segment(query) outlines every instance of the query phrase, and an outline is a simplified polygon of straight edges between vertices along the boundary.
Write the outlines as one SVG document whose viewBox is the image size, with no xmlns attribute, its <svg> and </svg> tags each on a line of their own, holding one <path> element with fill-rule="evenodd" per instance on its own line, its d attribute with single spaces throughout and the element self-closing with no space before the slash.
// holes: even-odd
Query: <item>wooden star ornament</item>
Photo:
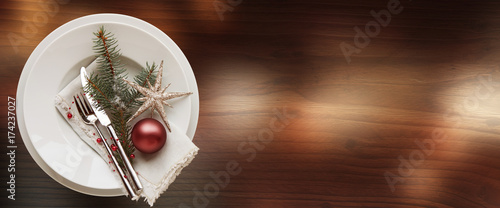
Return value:
<svg viewBox="0 0 500 208">
<path fill-rule="evenodd" d="M 147 82 L 149 88 L 143 87 L 135 83 L 125 80 L 124 81 L 143 95 L 145 96 L 136 100 L 140 101 L 144 101 L 143 105 L 136 112 L 128 121 L 129 122 L 137 117 L 151 107 L 151 114 L 155 110 L 159 113 L 169 132 L 172 132 L 169 124 L 167 118 L 163 105 L 166 105 L 170 107 L 174 107 L 165 101 L 179 97 L 186 96 L 192 94 L 192 92 L 165 92 L 170 85 L 169 83 L 162 91 L 161 89 L 161 85 L 163 66 L 163 60 L 160 65 L 159 71 L 154 86 L 148 81 Z"/>
</svg>

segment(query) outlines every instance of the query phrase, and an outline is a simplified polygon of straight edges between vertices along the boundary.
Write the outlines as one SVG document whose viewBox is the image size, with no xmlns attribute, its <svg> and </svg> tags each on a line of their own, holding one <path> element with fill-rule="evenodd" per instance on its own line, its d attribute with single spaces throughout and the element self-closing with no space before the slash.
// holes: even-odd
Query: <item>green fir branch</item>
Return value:
<svg viewBox="0 0 500 208">
<path fill-rule="evenodd" d="M 158 67 L 154 62 L 150 66 L 146 61 L 146 68 L 143 68 L 139 74 L 134 78 L 134 81 L 139 85 L 143 87 L 147 87 L 147 81 L 149 81 L 149 83 L 155 83 L 157 75 L 156 71 Z M 132 107 L 136 108 L 142 105 L 144 103 L 136 100 L 136 99 L 143 96 L 141 93 L 136 90 L 132 88 L 132 92 L 131 95 L 134 99 L 130 100 L 128 104 Z"/>
<path fill-rule="evenodd" d="M 131 117 L 135 111 L 142 103 L 136 100 L 143 95 L 132 88 L 123 80 L 127 78 L 126 70 L 120 62 L 121 55 L 117 40 L 111 32 L 107 32 L 102 25 L 98 31 L 94 33 L 95 36 L 93 40 L 94 45 L 93 49 L 96 55 L 98 66 L 97 72 L 91 73 L 88 79 L 89 83 L 85 88 L 86 92 L 92 95 L 97 102 L 98 108 L 105 110 L 110 117 L 113 127 L 117 133 L 120 141 L 128 157 L 136 150 L 130 138 L 130 135 L 132 127 L 127 122 Z M 147 62 L 145 67 L 140 72 L 134 79 L 136 83 L 142 86 L 146 86 L 147 82 L 154 83 L 156 79 L 156 72 L 157 66 L 154 62 L 151 66 Z M 119 158 L 121 164 L 122 162 Z"/>
</svg>

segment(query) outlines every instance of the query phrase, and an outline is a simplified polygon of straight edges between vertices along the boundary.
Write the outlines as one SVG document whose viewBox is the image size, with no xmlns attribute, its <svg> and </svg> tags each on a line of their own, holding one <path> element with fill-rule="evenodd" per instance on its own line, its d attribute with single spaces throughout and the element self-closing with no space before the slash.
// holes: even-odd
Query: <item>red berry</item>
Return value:
<svg viewBox="0 0 500 208">
<path fill-rule="evenodd" d="M 100 144 L 102 141 L 102 139 L 101 138 L 97 138 L 96 141 L 96 142 Z"/>
<path fill-rule="evenodd" d="M 119 148 L 115 145 L 112 145 L 111 147 L 113 151 L 115 151 Z"/>
<path fill-rule="evenodd" d="M 68 119 L 70 119 L 74 116 L 70 113 L 67 114 Z"/>
<path fill-rule="evenodd" d="M 134 156 L 136 155 L 132 154 L 129 156 L 133 159 L 136 157 Z"/>
</svg>

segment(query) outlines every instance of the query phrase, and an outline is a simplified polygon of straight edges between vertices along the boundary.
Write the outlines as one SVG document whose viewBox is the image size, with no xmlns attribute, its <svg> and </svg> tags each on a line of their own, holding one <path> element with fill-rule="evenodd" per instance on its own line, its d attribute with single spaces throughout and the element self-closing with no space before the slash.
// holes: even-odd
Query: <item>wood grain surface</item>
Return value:
<svg viewBox="0 0 500 208">
<path fill-rule="evenodd" d="M 149 207 L 144 201 L 132 202 L 124 197 L 95 197 L 72 191 L 49 177 L 34 161 L 26 149 L 16 127 L 16 201 L 8 200 L 8 194 L 8 97 L 15 97 L 18 81 L 24 65 L 32 51 L 49 33 L 70 20 L 94 13 L 120 13 L 140 18 L 158 27 L 175 41 L 189 60 L 197 80 L 200 97 L 200 117 L 194 141 L 201 151 L 156 203 L 155 207 L 371 207 L 500 207 L 500 1 L 362 0 L 347 1 L 331 0 L 225 0 L 161 1 L 5 0 L 1 0 L 0 6 L 0 97 L 1 207 Z M 350 53 L 347 59 L 343 49 Z M 227 172 L 236 165 L 236 171 Z"/>
</svg>

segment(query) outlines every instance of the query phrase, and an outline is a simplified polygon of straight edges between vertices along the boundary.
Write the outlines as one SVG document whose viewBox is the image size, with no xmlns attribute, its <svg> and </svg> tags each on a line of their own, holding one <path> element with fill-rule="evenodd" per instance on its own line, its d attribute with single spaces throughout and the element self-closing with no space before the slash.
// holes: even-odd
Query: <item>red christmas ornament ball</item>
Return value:
<svg viewBox="0 0 500 208">
<path fill-rule="evenodd" d="M 167 134 L 165 128 L 162 123 L 161 123 L 155 119 L 149 118 L 145 118 L 136 123 L 133 128 L 131 134 L 131 139 L 136 149 L 141 152 L 150 154 L 158 151 L 166 144 Z"/>
</svg>

